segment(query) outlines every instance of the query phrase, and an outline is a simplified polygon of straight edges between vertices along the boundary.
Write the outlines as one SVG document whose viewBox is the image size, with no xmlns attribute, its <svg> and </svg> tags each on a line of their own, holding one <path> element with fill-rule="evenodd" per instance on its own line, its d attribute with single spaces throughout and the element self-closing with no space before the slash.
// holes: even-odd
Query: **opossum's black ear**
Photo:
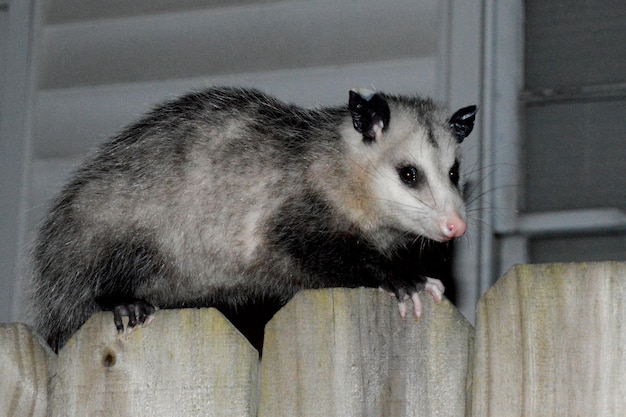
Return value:
<svg viewBox="0 0 626 417">
<path fill-rule="evenodd" d="M 349 94 L 349 109 L 352 117 L 354 128 L 363 135 L 363 141 L 368 144 L 373 142 L 381 137 L 383 131 L 388 127 L 390 118 L 390 109 L 385 99 L 379 94 L 372 91 L 371 90 L 351 90 Z"/>
<path fill-rule="evenodd" d="M 466 107 L 460 109 L 453 114 L 449 121 L 450 126 L 457 137 L 457 141 L 460 143 L 472 132 L 474 125 L 475 120 L 475 116 L 478 110 L 477 106 L 474 105 Z"/>
</svg>

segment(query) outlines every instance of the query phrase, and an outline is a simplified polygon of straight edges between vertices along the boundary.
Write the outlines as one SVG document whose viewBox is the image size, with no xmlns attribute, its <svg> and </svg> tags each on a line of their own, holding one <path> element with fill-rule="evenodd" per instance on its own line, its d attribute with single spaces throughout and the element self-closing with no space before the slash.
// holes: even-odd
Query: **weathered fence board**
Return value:
<svg viewBox="0 0 626 417">
<path fill-rule="evenodd" d="M 478 306 L 473 377 L 473 416 L 501 417 L 514 416 L 617 416 L 626 413 L 626 264 L 615 262 L 584 264 L 565 264 L 517 266 L 497 282 L 481 300 Z"/>
<path fill-rule="evenodd" d="M 447 300 L 436 306 L 429 293 L 423 294 L 424 313 L 420 320 L 400 319 L 396 301 L 387 294 L 375 289 L 333 289 L 302 292 L 280 311 L 267 326 L 262 364 L 259 417 L 291 416 L 465 416 L 466 387 L 473 331 L 471 326 Z"/>
<path fill-rule="evenodd" d="M 146 328 L 135 331 L 122 340 L 116 334 L 111 313 L 98 313 L 92 317 L 58 354 L 51 386 L 50 403 L 50 416 L 256 416 L 258 353 L 216 309 L 159 310 L 154 321 Z"/>
<path fill-rule="evenodd" d="M 42 340 L 34 335 L 28 326 L 20 323 L 13 323 L 9 324 L 0 324 L 0 415 L 15 417 L 46 417 L 46 413 L 48 397 L 48 370 L 50 358 L 52 353 Z"/>
</svg>

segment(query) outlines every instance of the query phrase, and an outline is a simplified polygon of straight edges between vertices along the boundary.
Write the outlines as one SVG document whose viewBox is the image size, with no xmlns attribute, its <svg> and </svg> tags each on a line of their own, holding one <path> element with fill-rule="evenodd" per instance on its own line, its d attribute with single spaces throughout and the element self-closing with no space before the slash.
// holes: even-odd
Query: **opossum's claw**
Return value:
<svg viewBox="0 0 626 417">
<path fill-rule="evenodd" d="M 414 309 L 414 316 L 417 320 L 421 317 L 422 311 L 422 306 L 421 301 L 419 297 L 419 293 L 417 292 L 413 292 L 415 293 L 411 294 L 411 299 L 413 303 Z"/>
<path fill-rule="evenodd" d="M 424 289 L 429 291 L 433 297 L 434 301 L 438 303 L 442 301 L 443 293 L 445 292 L 445 288 L 441 281 L 437 279 L 431 278 L 427 278 L 427 280 Z"/>
<path fill-rule="evenodd" d="M 114 322 L 118 333 L 124 333 L 124 324 L 122 319 L 123 315 L 129 317 L 126 332 L 129 333 L 133 331 L 135 327 L 143 327 L 148 325 L 152 321 L 156 308 L 152 305 L 142 300 L 134 300 L 131 302 L 117 305 L 113 307 Z"/>
<path fill-rule="evenodd" d="M 407 306 L 405 301 L 400 301 L 398 302 L 399 312 L 402 319 L 406 318 L 407 312 Z"/>
<path fill-rule="evenodd" d="M 408 310 L 406 302 L 410 297 L 409 296 L 406 289 L 401 287 L 399 288 L 393 288 L 385 289 L 397 299 L 400 316 L 403 318 L 406 318 L 407 312 Z"/>
<path fill-rule="evenodd" d="M 410 294 L 406 293 L 402 298 L 398 298 L 398 305 L 401 318 L 406 318 L 408 310 L 407 301 L 409 299 L 411 299 L 413 306 L 413 314 L 416 319 L 420 319 L 422 312 L 422 306 L 421 302 L 419 298 L 419 292 L 415 291 Z"/>
</svg>

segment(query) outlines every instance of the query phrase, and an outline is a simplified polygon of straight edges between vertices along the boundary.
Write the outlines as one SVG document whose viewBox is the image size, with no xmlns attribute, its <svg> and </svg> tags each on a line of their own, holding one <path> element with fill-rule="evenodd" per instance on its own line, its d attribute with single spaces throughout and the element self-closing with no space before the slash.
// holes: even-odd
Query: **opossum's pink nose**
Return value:
<svg viewBox="0 0 626 417">
<path fill-rule="evenodd" d="M 445 217 L 441 224 L 441 230 L 446 238 L 450 240 L 461 236 L 465 233 L 467 226 L 466 222 L 460 218 L 458 214 L 454 213 Z"/>
</svg>

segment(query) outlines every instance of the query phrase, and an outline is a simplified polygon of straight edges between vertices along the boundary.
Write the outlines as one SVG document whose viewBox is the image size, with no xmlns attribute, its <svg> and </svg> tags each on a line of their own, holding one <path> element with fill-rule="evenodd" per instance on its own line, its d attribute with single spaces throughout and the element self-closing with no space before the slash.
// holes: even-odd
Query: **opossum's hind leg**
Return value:
<svg viewBox="0 0 626 417">
<path fill-rule="evenodd" d="M 112 311 L 114 316 L 114 323 L 118 333 L 130 333 L 137 327 L 141 328 L 150 324 L 154 317 L 157 308 L 151 304 L 143 300 L 135 299 L 125 301 L 108 299 L 108 298 L 99 298 L 97 301 L 103 310 Z M 126 328 L 124 326 L 123 317 L 128 317 L 128 322 Z"/>
<path fill-rule="evenodd" d="M 117 242 L 109 246 L 105 253 L 100 264 L 99 273 L 106 277 L 98 291 L 98 295 L 95 300 L 103 310 L 112 311 L 116 328 L 120 333 L 124 331 L 123 317 L 128 316 L 127 332 L 131 332 L 134 328 L 146 326 L 150 323 L 157 308 L 139 295 L 140 288 L 150 288 L 155 281 L 167 274 L 164 267 L 167 263 L 159 253 L 156 247 L 147 240 L 140 240 L 136 238 Z"/>
</svg>

